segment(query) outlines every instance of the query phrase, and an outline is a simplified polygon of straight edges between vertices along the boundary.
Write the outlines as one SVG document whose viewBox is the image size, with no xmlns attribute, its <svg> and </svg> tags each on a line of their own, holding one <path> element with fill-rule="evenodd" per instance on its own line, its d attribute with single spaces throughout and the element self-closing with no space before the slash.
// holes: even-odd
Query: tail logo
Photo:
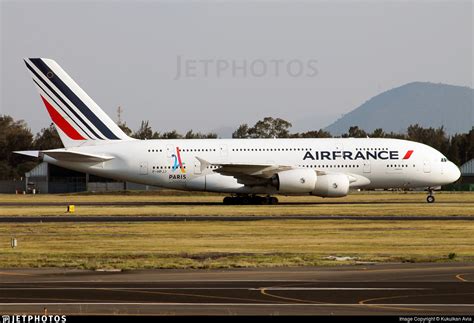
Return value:
<svg viewBox="0 0 474 323">
<path fill-rule="evenodd" d="M 57 63 L 50 59 L 34 58 L 25 59 L 26 65 L 30 72 L 43 100 L 48 102 L 49 106 L 45 104 L 49 114 L 54 108 L 56 120 L 53 118 L 53 122 L 64 132 L 64 135 L 73 140 L 112 140 L 129 139 L 117 126 L 100 108 L 61 68 Z M 58 126 L 57 120 L 62 121 Z"/>
<path fill-rule="evenodd" d="M 42 96 L 41 97 L 52 120 L 68 137 L 74 140 L 85 140 L 85 138 L 79 133 L 75 130 L 67 120 L 62 117 L 60 113 Z"/>
<path fill-rule="evenodd" d="M 180 168 L 181 173 L 185 174 L 184 173 L 186 172 L 182 162 L 181 160 L 180 151 L 179 147 L 176 147 L 176 154 L 172 154 L 172 156 L 174 159 L 174 165 L 172 166 L 172 170 L 173 172 Z"/>
</svg>

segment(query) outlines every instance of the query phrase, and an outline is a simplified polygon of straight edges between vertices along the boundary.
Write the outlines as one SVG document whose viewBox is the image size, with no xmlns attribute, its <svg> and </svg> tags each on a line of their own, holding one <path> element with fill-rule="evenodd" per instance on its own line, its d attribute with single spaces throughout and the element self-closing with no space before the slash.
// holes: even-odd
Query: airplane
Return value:
<svg viewBox="0 0 474 323">
<path fill-rule="evenodd" d="M 322 197 L 344 197 L 353 189 L 396 189 L 423 188 L 428 191 L 427 203 L 435 202 L 433 191 L 441 186 L 457 181 L 460 176 L 459 168 L 438 151 L 427 145 L 406 140 L 379 138 L 254 139 L 177 139 L 137 140 L 126 135 L 120 128 L 79 86 L 54 60 L 43 58 L 28 58 L 24 60 L 42 100 L 59 134 L 64 148 L 36 151 L 20 151 L 15 153 L 41 158 L 48 163 L 77 171 L 119 180 L 181 190 L 218 192 L 230 194 L 223 199 L 223 204 L 278 204 L 278 199 L 272 195 L 310 195 Z"/>
</svg>

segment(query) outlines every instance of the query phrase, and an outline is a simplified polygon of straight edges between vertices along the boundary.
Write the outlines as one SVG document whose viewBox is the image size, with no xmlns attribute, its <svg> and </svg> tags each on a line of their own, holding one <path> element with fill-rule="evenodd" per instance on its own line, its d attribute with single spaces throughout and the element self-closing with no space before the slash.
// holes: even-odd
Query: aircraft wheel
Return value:
<svg viewBox="0 0 474 323">
<path fill-rule="evenodd" d="M 278 204 L 278 199 L 275 197 L 271 197 L 249 196 L 237 196 L 233 197 L 231 196 L 227 196 L 229 197 L 224 197 L 223 202 L 224 205 L 274 205 Z"/>
<path fill-rule="evenodd" d="M 238 197 L 239 201 L 238 205 L 239 204 L 246 205 L 252 204 L 252 198 L 248 196 L 244 196 L 242 197 Z"/>
<path fill-rule="evenodd" d="M 431 195 L 427 196 L 427 202 L 430 203 L 434 203 L 435 201 L 435 197 Z"/>
</svg>

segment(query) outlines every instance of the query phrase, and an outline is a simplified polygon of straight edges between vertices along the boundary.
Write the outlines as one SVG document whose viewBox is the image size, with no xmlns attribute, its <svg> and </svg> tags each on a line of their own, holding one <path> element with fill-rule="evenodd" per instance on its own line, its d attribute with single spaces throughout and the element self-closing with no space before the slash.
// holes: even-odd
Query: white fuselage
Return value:
<svg viewBox="0 0 474 323">
<path fill-rule="evenodd" d="M 48 156 L 44 156 L 45 161 L 71 169 L 120 180 L 176 189 L 249 194 L 278 194 L 278 189 L 271 185 L 262 185 L 250 186 L 239 183 L 235 177 L 216 173 L 217 164 L 255 165 L 266 164 L 286 166 L 296 169 L 310 169 L 327 174 L 345 174 L 354 179 L 350 186 L 371 189 L 429 187 L 434 187 L 454 182 L 459 178 L 459 169 L 436 150 L 426 145 L 410 141 L 393 139 L 378 139 L 337 138 L 333 139 L 194 139 L 172 140 L 141 140 L 109 142 L 102 145 L 68 148 L 71 151 L 114 157 L 110 160 L 98 163 L 83 163 L 57 160 Z M 202 165 L 202 160 L 208 161 L 209 165 Z"/>
</svg>

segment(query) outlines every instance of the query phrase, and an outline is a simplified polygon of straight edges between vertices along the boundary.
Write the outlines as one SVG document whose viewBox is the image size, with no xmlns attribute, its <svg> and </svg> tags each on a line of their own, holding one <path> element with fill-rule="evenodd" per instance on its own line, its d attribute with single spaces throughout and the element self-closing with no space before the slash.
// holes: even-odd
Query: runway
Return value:
<svg viewBox="0 0 474 323">
<path fill-rule="evenodd" d="M 48 314 L 123 314 L 144 315 L 251 314 L 281 315 L 290 314 L 347 315 L 379 315 L 383 314 L 404 315 L 462 314 L 471 316 L 474 312 L 474 264 L 388 264 L 308 268 L 248 269 L 220 270 L 149 270 L 118 272 L 102 272 L 52 269 L 12 270 L 0 270 L 0 313 L 42 313 L 46 307 Z"/>
<path fill-rule="evenodd" d="M 245 216 L 155 216 L 151 215 L 135 216 L 89 216 L 85 215 L 77 216 L 72 216 L 67 215 L 63 216 L 0 216 L 0 223 L 39 223 L 62 222 L 160 222 L 215 221 L 248 221 L 271 220 L 343 220 L 382 221 L 470 221 L 474 221 L 474 216 L 356 216 L 319 215 L 315 216 L 307 215 L 278 216 L 280 215 L 264 216 L 251 215 Z"/>
</svg>

